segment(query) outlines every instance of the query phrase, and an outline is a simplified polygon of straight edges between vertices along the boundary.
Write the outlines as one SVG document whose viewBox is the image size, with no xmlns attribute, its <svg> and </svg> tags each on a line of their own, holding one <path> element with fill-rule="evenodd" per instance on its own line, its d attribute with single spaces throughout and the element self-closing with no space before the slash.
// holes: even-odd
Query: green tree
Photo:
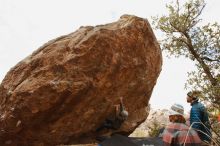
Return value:
<svg viewBox="0 0 220 146">
<path fill-rule="evenodd" d="M 158 136 L 160 132 L 160 130 L 162 127 L 159 122 L 155 119 L 153 121 L 153 126 L 152 124 L 149 128 L 149 136 L 152 137 L 158 137 Z"/>
<path fill-rule="evenodd" d="M 194 90 L 202 91 L 202 99 L 211 102 L 216 108 L 220 108 L 220 26 L 217 22 L 213 24 L 209 23 L 205 25 L 201 26 L 202 19 L 200 19 L 201 14 L 204 9 L 206 4 L 203 0 L 190 0 L 184 4 L 180 4 L 181 1 L 177 0 L 176 1 L 166 5 L 168 10 L 168 14 L 164 16 L 158 17 L 153 17 L 153 23 L 156 29 L 162 31 L 165 37 L 161 42 L 161 46 L 164 52 L 165 50 L 169 55 L 173 55 L 176 57 L 184 56 L 194 61 L 197 68 L 197 70 L 188 73 L 189 78 L 186 84 L 186 88 L 190 88 Z"/>
</svg>

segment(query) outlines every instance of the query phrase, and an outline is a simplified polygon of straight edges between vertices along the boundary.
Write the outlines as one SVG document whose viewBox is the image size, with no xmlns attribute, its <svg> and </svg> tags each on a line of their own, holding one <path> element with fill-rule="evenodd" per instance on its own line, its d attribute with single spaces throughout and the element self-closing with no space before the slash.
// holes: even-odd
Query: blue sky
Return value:
<svg viewBox="0 0 220 146">
<path fill-rule="evenodd" d="M 59 36 L 73 32 L 81 26 L 105 24 L 118 20 L 121 15 L 126 14 L 132 14 L 141 17 L 146 18 L 150 21 L 151 16 L 161 15 L 166 13 L 165 4 L 165 0 L 155 0 L 153 1 L 147 0 L 73 0 L 18 0 L 20 1 L 13 0 L 0 0 L 0 77 L 0 82 L 7 72 L 12 67 L 46 42 Z M 164 54 L 164 61 L 162 71 L 155 87 L 150 101 L 153 108 L 167 108 L 174 103 L 182 103 L 188 111 L 189 106 L 185 101 L 185 95 L 187 91 L 184 90 L 184 84 L 187 78 L 187 71 L 193 70 L 194 66 L 192 62 L 183 58 L 174 59 L 176 58 L 167 59 Z M 209 0 L 206 7 L 201 17 L 205 20 L 204 23 L 216 21 L 220 23 L 219 11 L 220 1 L 218 0 Z M 155 32 L 157 38 L 160 39 L 161 37 L 160 33 Z"/>
</svg>

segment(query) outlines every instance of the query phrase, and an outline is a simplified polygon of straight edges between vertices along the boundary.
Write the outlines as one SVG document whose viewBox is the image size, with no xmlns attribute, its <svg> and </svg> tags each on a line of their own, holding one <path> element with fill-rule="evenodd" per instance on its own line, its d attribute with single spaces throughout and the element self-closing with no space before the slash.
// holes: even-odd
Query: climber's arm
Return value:
<svg viewBox="0 0 220 146">
<path fill-rule="evenodd" d="M 119 111 L 119 105 L 115 105 L 115 116 L 118 117 L 120 112 Z"/>
<path fill-rule="evenodd" d="M 123 101 L 123 97 L 120 97 L 120 111 L 121 113 L 124 109 L 125 111 Z"/>
<path fill-rule="evenodd" d="M 120 98 L 120 104 L 116 105 L 115 106 L 115 113 L 116 117 L 119 117 L 121 112 L 125 110 L 123 102 L 123 98 L 121 96 Z"/>
</svg>

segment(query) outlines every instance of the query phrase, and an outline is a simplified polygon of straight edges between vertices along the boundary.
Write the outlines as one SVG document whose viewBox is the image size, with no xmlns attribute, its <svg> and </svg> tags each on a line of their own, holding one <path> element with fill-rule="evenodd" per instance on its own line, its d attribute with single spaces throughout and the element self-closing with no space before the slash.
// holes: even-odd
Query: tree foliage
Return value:
<svg viewBox="0 0 220 146">
<path fill-rule="evenodd" d="M 150 128 L 149 126 L 149 136 L 152 137 L 158 137 L 159 133 L 160 135 L 160 130 L 162 127 L 159 122 L 155 119 L 154 118 L 153 124 Z"/>
<path fill-rule="evenodd" d="M 191 89 L 196 90 L 202 91 L 204 100 L 209 101 L 218 108 L 220 108 L 220 25 L 217 23 L 209 23 L 205 25 L 201 25 L 202 20 L 200 17 L 204 9 L 206 4 L 203 0 L 190 0 L 184 4 L 180 4 L 180 0 L 177 0 L 167 5 L 166 4 L 169 14 L 161 17 L 153 17 L 153 23 L 156 29 L 160 30 L 164 34 L 164 38 L 161 42 L 161 46 L 164 51 L 168 52 L 168 54 L 173 55 L 177 57 L 184 56 L 195 62 L 197 70 L 188 73 L 189 78 L 187 82 L 186 87 Z"/>
</svg>

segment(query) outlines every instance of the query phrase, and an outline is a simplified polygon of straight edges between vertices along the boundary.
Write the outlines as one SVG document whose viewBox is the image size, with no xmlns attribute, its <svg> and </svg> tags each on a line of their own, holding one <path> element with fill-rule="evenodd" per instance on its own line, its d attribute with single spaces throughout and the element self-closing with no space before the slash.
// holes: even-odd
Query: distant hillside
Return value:
<svg viewBox="0 0 220 146">
<path fill-rule="evenodd" d="M 166 126 L 169 121 L 168 116 L 168 110 L 166 109 L 158 110 L 154 110 L 152 108 L 147 119 L 137 128 L 136 129 L 130 136 L 133 137 L 149 137 L 150 135 L 149 136 L 149 132 L 155 125 L 155 123 L 158 123 L 160 127 Z"/>
</svg>

